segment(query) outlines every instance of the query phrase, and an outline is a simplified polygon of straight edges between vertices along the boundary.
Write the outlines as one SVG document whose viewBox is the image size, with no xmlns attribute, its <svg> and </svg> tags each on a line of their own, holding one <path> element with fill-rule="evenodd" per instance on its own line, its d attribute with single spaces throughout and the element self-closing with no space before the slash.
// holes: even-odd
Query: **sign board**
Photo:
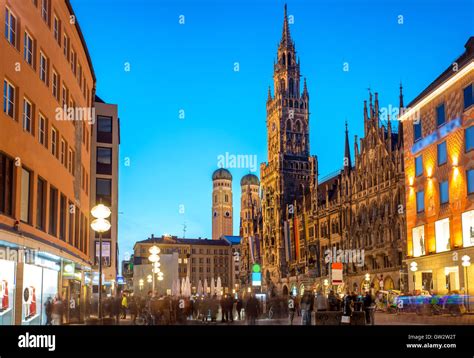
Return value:
<svg viewBox="0 0 474 358">
<path fill-rule="evenodd" d="M 262 276 L 260 272 L 252 272 L 252 286 L 261 286 L 261 276 Z"/>
<path fill-rule="evenodd" d="M 343 283 L 343 264 L 340 262 L 336 262 L 338 263 L 332 263 L 331 277 L 332 279 L 332 285 L 339 285 Z"/>
<path fill-rule="evenodd" d="M 116 279 L 117 284 L 124 284 L 125 282 L 124 277 L 122 276 L 117 276 Z"/>
</svg>

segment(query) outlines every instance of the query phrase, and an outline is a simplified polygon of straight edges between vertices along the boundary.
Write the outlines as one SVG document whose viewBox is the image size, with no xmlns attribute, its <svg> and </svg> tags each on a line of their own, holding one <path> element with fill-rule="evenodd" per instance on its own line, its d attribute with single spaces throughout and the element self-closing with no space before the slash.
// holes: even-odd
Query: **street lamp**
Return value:
<svg viewBox="0 0 474 358">
<path fill-rule="evenodd" d="M 462 260 L 462 265 L 465 269 L 466 284 L 467 302 L 467 310 L 469 313 L 470 309 L 470 300 L 468 282 L 468 267 L 471 265 L 470 258 L 471 260 L 470 256 L 466 255 L 465 255 L 461 258 Z"/>
<path fill-rule="evenodd" d="M 107 231 L 111 228 L 111 224 L 107 219 L 111 214 L 111 210 L 106 206 L 102 204 L 98 204 L 91 209 L 91 215 L 96 219 L 91 222 L 91 226 L 92 230 L 99 233 L 99 295 L 98 312 L 99 320 L 102 319 L 102 233 Z"/>
<path fill-rule="evenodd" d="M 418 267 L 416 266 L 418 266 L 416 262 L 411 262 L 410 267 L 410 269 L 413 273 L 413 278 L 414 290 L 416 290 L 416 284 L 415 286 L 416 280 L 416 276 L 415 274 L 418 269 Z"/>
<path fill-rule="evenodd" d="M 155 273 L 159 273 L 160 271 L 160 262 L 159 264 L 160 259 L 159 255 L 160 251 L 161 251 L 159 247 L 158 247 L 154 245 L 148 249 L 150 254 L 148 258 L 148 259 L 152 264 L 152 291 L 154 296 L 155 290 Z"/>
</svg>

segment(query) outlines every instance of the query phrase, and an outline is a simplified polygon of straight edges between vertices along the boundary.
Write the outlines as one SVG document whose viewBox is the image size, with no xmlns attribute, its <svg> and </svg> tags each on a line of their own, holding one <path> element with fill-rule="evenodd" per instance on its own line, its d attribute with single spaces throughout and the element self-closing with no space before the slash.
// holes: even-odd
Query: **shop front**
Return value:
<svg viewBox="0 0 474 358">
<path fill-rule="evenodd" d="M 16 279 L 16 262 L 11 260 L 0 259 L 0 325 L 13 325 L 15 317 L 15 301 Z"/>
<path fill-rule="evenodd" d="M 66 323 L 83 323 L 85 319 L 90 315 L 90 308 L 89 310 L 91 293 L 90 276 L 90 270 L 86 267 L 80 265 L 71 261 L 63 260 L 62 263 L 62 289 L 61 293 L 62 297 L 66 303 L 65 316 Z"/>
<path fill-rule="evenodd" d="M 33 260 L 23 264 L 22 297 L 22 304 L 21 325 L 44 325 L 47 323 L 46 308 L 46 304 L 48 300 L 52 302 L 58 294 L 58 289 L 60 262 L 60 258 L 42 253 L 36 253 Z"/>
</svg>

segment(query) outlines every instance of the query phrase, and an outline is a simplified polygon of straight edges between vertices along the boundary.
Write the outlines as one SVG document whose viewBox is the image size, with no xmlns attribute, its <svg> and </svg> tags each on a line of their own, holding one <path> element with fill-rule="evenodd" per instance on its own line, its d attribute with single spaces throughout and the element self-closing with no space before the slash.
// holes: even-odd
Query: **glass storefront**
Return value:
<svg viewBox="0 0 474 358">
<path fill-rule="evenodd" d="M 449 219 L 447 218 L 445 219 L 439 220 L 435 222 L 435 226 L 436 248 L 436 252 L 438 253 L 448 251 L 450 250 L 450 230 Z"/>
<path fill-rule="evenodd" d="M 22 304 L 22 324 L 27 325 L 41 325 L 41 318 L 40 314 L 42 305 L 42 299 L 41 295 L 42 289 L 42 268 L 36 265 L 24 264 L 23 281 Z"/>
<path fill-rule="evenodd" d="M 22 306 L 22 325 L 43 325 L 47 323 L 46 310 L 46 304 L 48 300 L 53 301 L 58 292 L 59 266 L 53 261 L 47 260 L 43 258 L 36 257 L 35 261 L 38 265 L 24 264 L 23 281 Z"/>
<path fill-rule="evenodd" d="M 16 263 L 13 261 L 4 260 L 0 259 L 0 325 L 13 325 L 14 323 L 15 306 L 16 276 Z"/>
<path fill-rule="evenodd" d="M 462 214 L 462 219 L 463 241 L 463 246 L 465 247 L 469 247 L 474 246 L 474 210 L 472 210 Z"/>
</svg>

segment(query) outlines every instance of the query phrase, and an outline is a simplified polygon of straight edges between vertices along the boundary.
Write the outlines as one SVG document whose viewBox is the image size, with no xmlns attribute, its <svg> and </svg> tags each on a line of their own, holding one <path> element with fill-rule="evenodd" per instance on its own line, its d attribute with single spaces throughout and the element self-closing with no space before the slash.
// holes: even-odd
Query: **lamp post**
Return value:
<svg viewBox="0 0 474 358">
<path fill-rule="evenodd" d="M 415 274 L 418 269 L 417 264 L 416 262 L 411 262 L 410 267 L 410 269 L 413 273 L 413 278 L 414 290 L 416 290 L 416 274 Z"/>
<path fill-rule="evenodd" d="M 159 254 L 161 250 L 160 249 L 160 248 L 155 245 L 154 245 L 148 249 L 150 254 L 148 258 L 148 259 L 152 264 L 152 292 L 153 292 L 152 296 L 154 296 L 155 290 L 155 273 L 159 273 L 160 271 L 160 262 L 159 264 L 160 259 Z"/>
<path fill-rule="evenodd" d="M 102 318 L 102 233 L 106 232 L 110 229 L 111 225 L 107 219 L 111 214 L 111 210 L 106 206 L 102 204 L 98 204 L 91 209 L 91 214 L 95 219 L 91 222 L 91 226 L 92 230 L 99 233 L 99 278 L 98 317 L 100 321 Z"/>
<path fill-rule="evenodd" d="M 470 256 L 466 255 L 465 255 L 461 258 L 462 260 L 462 265 L 465 269 L 466 287 L 467 305 L 467 310 L 469 313 L 470 309 L 470 298 L 469 294 L 468 277 L 468 268 L 471 264 L 470 260 Z"/>
</svg>

